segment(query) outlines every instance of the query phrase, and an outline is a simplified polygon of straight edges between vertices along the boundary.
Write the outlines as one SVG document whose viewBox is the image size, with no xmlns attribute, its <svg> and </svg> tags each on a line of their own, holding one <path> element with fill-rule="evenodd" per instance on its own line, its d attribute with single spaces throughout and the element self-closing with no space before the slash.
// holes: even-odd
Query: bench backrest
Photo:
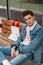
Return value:
<svg viewBox="0 0 43 65">
<path fill-rule="evenodd" d="M 5 34 L 10 35 L 11 33 L 11 21 L 9 20 L 2 19 L 2 32 Z M 22 28 L 24 24 L 23 23 L 19 23 L 20 32 L 21 32 Z M 14 23 L 16 27 L 16 23 L 18 22 L 14 22 Z"/>
</svg>

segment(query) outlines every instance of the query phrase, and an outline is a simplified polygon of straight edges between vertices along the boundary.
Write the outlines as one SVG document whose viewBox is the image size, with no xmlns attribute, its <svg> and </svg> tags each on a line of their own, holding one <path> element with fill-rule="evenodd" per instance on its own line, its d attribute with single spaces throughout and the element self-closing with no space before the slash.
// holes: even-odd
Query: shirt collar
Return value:
<svg viewBox="0 0 43 65">
<path fill-rule="evenodd" d="M 32 31 L 37 23 L 37 21 L 35 21 L 33 25 L 33 26 L 30 27 L 30 31 L 31 29 Z"/>
</svg>

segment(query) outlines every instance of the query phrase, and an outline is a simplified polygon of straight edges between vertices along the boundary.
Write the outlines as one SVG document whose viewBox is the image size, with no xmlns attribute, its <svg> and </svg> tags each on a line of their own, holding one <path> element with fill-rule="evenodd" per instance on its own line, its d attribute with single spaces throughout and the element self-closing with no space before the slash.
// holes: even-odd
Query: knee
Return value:
<svg viewBox="0 0 43 65">
<path fill-rule="evenodd" d="M 2 49 L 4 48 L 0 47 L 0 51 L 4 50 Z"/>
<path fill-rule="evenodd" d="M 3 49 L 2 48 L 1 46 L 0 48 L 0 53 L 1 53 Z"/>
</svg>

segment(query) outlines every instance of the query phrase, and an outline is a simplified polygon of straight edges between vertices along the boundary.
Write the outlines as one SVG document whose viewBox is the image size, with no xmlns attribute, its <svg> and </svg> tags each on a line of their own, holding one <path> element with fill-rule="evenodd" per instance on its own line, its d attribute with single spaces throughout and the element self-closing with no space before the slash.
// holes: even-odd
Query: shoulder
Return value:
<svg viewBox="0 0 43 65">
<path fill-rule="evenodd" d="M 37 30 L 41 30 L 39 29 L 43 30 L 43 27 L 37 23 L 34 29 Z"/>
<path fill-rule="evenodd" d="M 37 23 L 34 28 L 33 31 L 33 32 L 37 34 L 38 33 L 43 33 L 43 27 L 41 26 Z"/>
</svg>

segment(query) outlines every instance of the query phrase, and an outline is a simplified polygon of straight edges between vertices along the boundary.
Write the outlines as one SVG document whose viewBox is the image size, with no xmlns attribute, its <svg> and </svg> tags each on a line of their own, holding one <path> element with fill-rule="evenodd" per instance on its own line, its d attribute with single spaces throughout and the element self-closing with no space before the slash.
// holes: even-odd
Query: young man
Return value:
<svg viewBox="0 0 43 65">
<path fill-rule="evenodd" d="M 33 56 L 34 54 L 34 65 L 39 65 L 41 61 L 42 52 L 41 43 L 42 45 L 43 35 L 43 30 L 41 26 L 36 22 L 38 21 L 35 21 L 35 19 L 34 15 L 32 11 L 27 11 L 27 10 L 23 12 L 23 16 L 26 23 L 26 25 L 24 26 L 22 31 L 16 42 L 15 42 L 11 45 L 7 47 L 0 47 L 0 63 L 2 63 L 4 65 L 20 65 L 26 61 L 27 59 L 30 60 Z M 13 58 L 10 62 L 5 58 L 5 55 L 11 55 Z"/>
</svg>

